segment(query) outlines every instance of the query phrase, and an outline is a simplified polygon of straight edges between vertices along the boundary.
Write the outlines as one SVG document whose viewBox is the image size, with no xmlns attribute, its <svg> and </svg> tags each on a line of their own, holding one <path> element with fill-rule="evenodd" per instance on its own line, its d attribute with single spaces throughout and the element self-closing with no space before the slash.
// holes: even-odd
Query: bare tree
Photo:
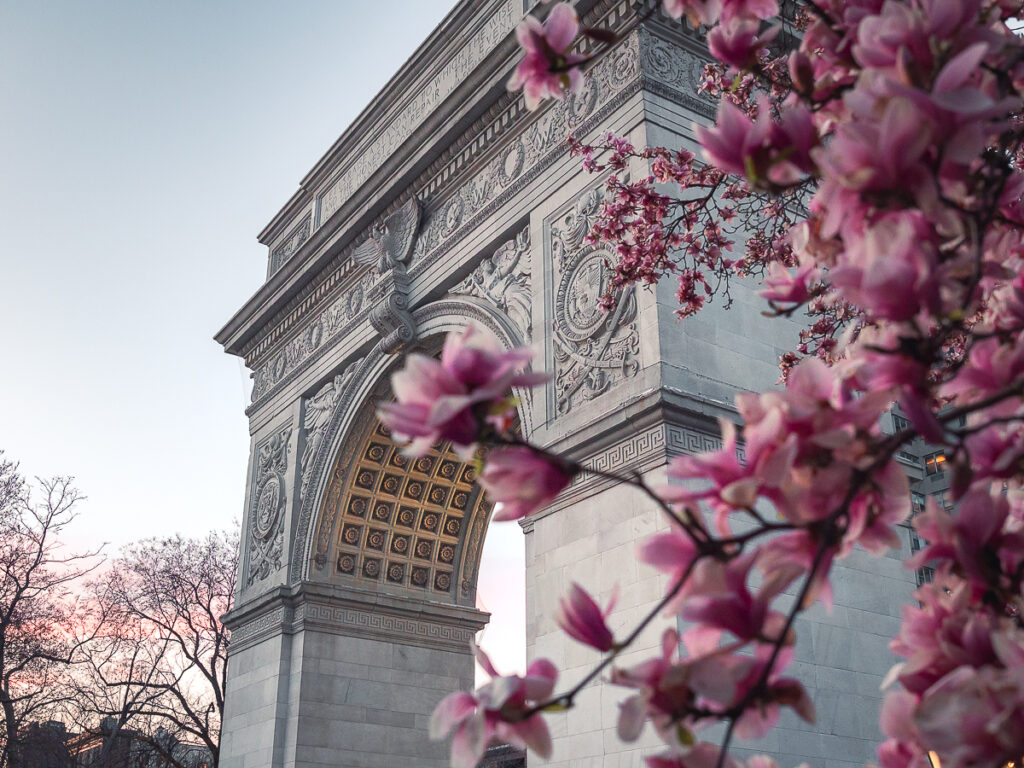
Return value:
<svg viewBox="0 0 1024 768">
<path fill-rule="evenodd" d="M 181 739 L 199 742 L 209 750 L 214 767 L 218 762 L 229 634 L 219 619 L 230 607 L 235 587 L 238 552 L 237 532 L 215 532 L 202 539 L 177 537 L 147 540 L 128 546 L 92 586 L 98 611 L 105 617 L 106 631 L 90 648 L 90 685 L 103 687 L 105 695 L 92 690 L 93 716 L 117 717 L 117 728 L 129 726 L 140 734 L 153 734 L 157 726 Z"/>
<path fill-rule="evenodd" d="M 69 662 L 85 640 L 88 623 L 70 586 L 98 566 L 97 552 L 67 554 L 58 537 L 76 517 L 76 507 L 81 498 L 68 476 L 37 480 L 37 489 L 25 481 L 16 464 L 0 456 L 0 715 L 3 725 L 0 731 L 0 768 L 17 768 L 24 763 L 18 747 L 29 722 L 51 717 L 69 697 L 68 678 Z"/>
</svg>

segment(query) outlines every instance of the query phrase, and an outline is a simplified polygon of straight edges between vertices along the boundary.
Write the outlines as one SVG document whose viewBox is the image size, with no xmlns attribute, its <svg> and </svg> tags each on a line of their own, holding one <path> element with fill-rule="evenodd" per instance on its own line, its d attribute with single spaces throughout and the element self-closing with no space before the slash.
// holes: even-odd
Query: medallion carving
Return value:
<svg viewBox="0 0 1024 768">
<path fill-rule="evenodd" d="M 525 344 L 529 344 L 532 338 L 532 260 L 530 250 L 529 227 L 524 227 L 515 237 L 503 244 L 489 257 L 485 258 L 467 278 L 450 290 L 451 294 L 475 296 L 483 299 L 503 312 L 519 331 Z"/>
<path fill-rule="evenodd" d="M 556 289 L 553 311 L 554 381 L 556 406 L 559 413 L 567 413 L 576 405 L 596 398 L 624 379 L 636 375 L 639 369 L 639 335 L 636 323 L 636 300 L 634 287 L 612 291 L 616 299 L 614 310 L 607 312 L 600 305 L 601 298 L 610 290 L 610 264 L 616 256 L 607 249 L 592 246 L 583 242 L 596 217 L 602 198 L 601 190 L 596 188 L 586 192 L 577 199 L 570 211 L 557 219 L 550 229 L 550 247 L 555 273 Z"/>
<path fill-rule="evenodd" d="M 246 586 L 250 587 L 266 578 L 272 571 L 280 568 L 283 548 L 284 514 L 287 499 L 286 492 L 286 477 L 291 429 L 290 426 L 277 433 L 259 447 L 256 452 L 248 541 L 248 572 Z"/>
</svg>

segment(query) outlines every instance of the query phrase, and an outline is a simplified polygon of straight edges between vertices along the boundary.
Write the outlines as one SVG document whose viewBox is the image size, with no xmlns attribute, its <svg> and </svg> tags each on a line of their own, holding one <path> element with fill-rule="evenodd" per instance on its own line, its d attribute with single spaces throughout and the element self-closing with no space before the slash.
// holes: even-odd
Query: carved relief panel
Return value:
<svg viewBox="0 0 1024 768">
<path fill-rule="evenodd" d="M 287 505 L 287 476 L 292 428 L 287 427 L 274 434 L 256 448 L 249 516 L 247 558 L 248 564 L 245 586 L 250 587 L 265 579 L 274 571 L 282 567 L 285 510 Z"/>
<path fill-rule="evenodd" d="M 566 414 L 581 404 L 599 397 L 624 379 L 635 376 L 639 369 L 639 334 L 636 321 L 637 309 L 635 290 L 632 286 L 614 291 L 615 307 L 609 312 L 601 308 L 601 299 L 610 289 L 610 264 L 616 257 L 609 249 L 584 242 L 596 218 L 602 198 L 601 188 L 595 188 L 582 193 L 563 214 L 558 215 L 549 227 L 547 249 L 552 272 L 553 295 L 549 315 L 552 319 L 552 349 L 554 361 L 554 403 L 557 414 Z"/>
<path fill-rule="evenodd" d="M 483 260 L 469 276 L 449 291 L 454 295 L 467 295 L 481 298 L 505 314 L 520 333 L 522 342 L 528 345 L 532 339 L 532 256 L 530 250 L 530 235 L 528 225 Z"/>
</svg>

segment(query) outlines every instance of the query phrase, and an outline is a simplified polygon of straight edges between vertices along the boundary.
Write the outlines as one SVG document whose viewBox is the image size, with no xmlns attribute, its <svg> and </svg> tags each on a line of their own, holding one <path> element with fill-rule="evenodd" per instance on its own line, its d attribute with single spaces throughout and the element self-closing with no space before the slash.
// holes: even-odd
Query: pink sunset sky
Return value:
<svg viewBox="0 0 1024 768">
<path fill-rule="evenodd" d="M 264 280 L 267 253 L 254 237 L 293 193 L 302 177 L 450 9 L 455 0 L 396 0 L 387 6 L 335 0 L 144 3 L 11 0 L 0 5 L 0 168 L 0 259 L 0 327 L 4 328 L 5 376 L 0 377 L 0 448 L 29 475 L 72 474 L 88 498 L 72 534 L 74 547 L 108 542 L 108 553 L 140 537 L 203 533 L 241 518 L 249 441 L 245 415 L 250 381 L 239 360 L 225 355 L 211 337 Z M 482 606 L 495 614 L 483 640 L 501 670 L 523 667 L 523 541 L 518 525 L 509 522 L 492 529 L 486 542 L 479 589 Z"/>
</svg>

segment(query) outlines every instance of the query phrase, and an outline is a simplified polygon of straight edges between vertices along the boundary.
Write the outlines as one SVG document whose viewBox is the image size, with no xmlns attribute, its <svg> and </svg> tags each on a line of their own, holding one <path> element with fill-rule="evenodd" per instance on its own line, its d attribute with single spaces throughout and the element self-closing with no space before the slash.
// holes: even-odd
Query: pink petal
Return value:
<svg viewBox="0 0 1024 768">
<path fill-rule="evenodd" d="M 488 740 L 488 729 L 483 717 L 474 717 L 467 720 L 460 726 L 452 740 L 451 749 L 451 768 L 475 768 L 485 753 Z"/>
<path fill-rule="evenodd" d="M 696 547 L 686 534 L 676 533 L 654 535 L 641 545 L 638 552 L 638 558 L 660 570 L 667 571 L 683 570 L 696 554 Z"/>
<path fill-rule="evenodd" d="M 539 713 L 522 722 L 509 725 L 510 729 L 526 746 L 543 759 L 548 759 L 552 752 L 552 743 L 547 724 Z"/>
<path fill-rule="evenodd" d="M 478 702 L 476 698 L 467 692 L 461 691 L 446 696 L 435 708 L 431 716 L 429 727 L 429 738 L 436 740 L 444 737 L 460 722 L 477 709 Z"/>
<path fill-rule="evenodd" d="M 577 14 L 569 3 L 563 2 L 556 5 L 552 10 L 545 23 L 545 32 L 548 44 L 558 53 L 562 53 L 566 51 L 577 35 L 579 26 Z"/>
<path fill-rule="evenodd" d="M 633 742 L 640 736 L 646 719 L 646 702 L 641 696 L 637 695 L 629 698 L 620 704 L 620 711 L 617 726 L 617 733 L 620 739 L 625 742 Z"/>
</svg>

